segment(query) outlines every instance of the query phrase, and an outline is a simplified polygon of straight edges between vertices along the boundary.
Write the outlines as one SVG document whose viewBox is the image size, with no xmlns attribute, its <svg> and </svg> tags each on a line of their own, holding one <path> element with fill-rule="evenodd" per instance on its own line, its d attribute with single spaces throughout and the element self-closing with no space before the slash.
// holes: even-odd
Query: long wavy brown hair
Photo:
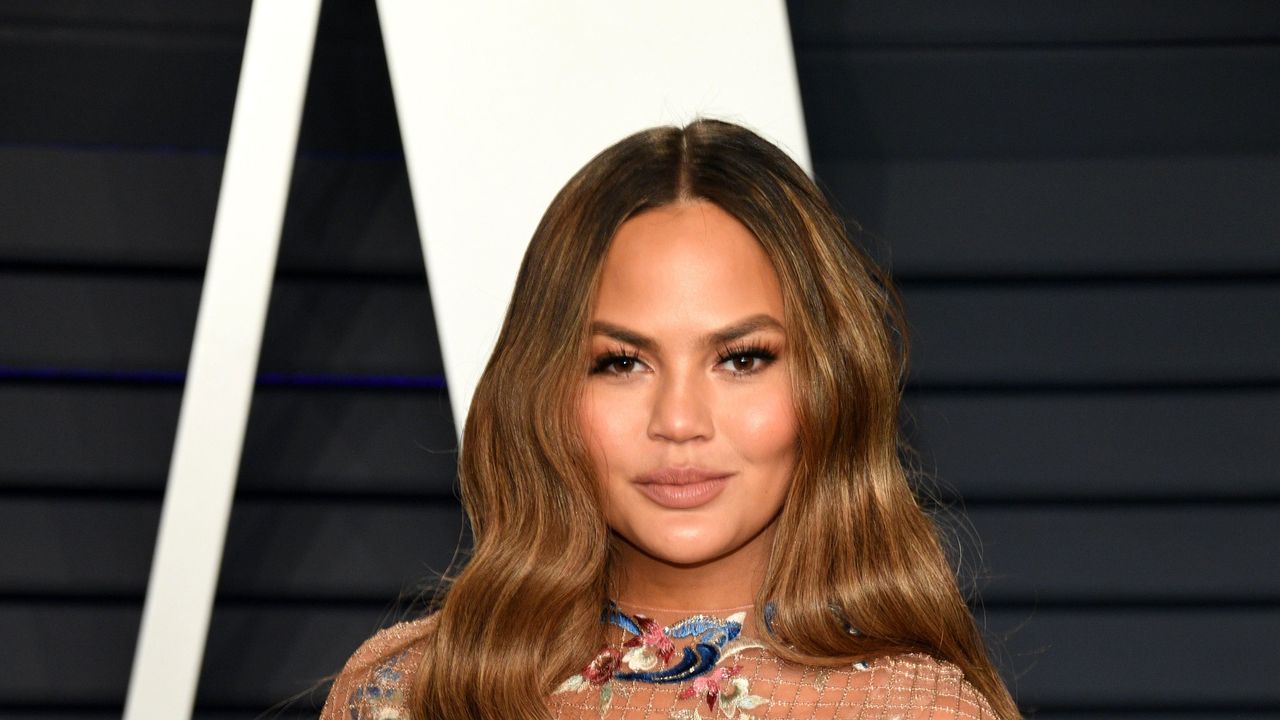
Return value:
<svg viewBox="0 0 1280 720">
<path fill-rule="evenodd" d="M 765 579 L 755 600 L 757 613 L 772 601 L 774 635 L 762 638 L 778 656 L 802 663 L 832 665 L 904 651 L 921 651 L 957 665 L 1002 718 L 1017 718 L 1018 710 L 994 668 L 938 539 L 937 530 L 912 493 L 899 453 L 903 446 L 898 422 L 908 345 L 900 298 L 888 275 L 855 246 L 818 187 L 785 153 L 746 128 L 706 118 L 682 127 L 658 127 L 626 137 L 588 162 L 555 197 L 530 240 L 496 346 L 474 395 L 464 430 L 459 467 L 462 501 L 475 538 L 470 558 L 442 595 L 412 696 L 416 716 L 432 720 L 546 718 L 542 702 L 563 678 L 583 668 L 606 640 L 600 612 L 612 586 L 610 532 L 603 518 L 600 491 L 575 412 L 589 365 L 589 307 L 606 252 L 620 224 L 638 213 L 682 200 L 701 199 L 716 204 L 750 228 L 771 260 L 781 285 L 791 358 L 799 441 L 794 478 L 780 515 Z"/>
</svg>

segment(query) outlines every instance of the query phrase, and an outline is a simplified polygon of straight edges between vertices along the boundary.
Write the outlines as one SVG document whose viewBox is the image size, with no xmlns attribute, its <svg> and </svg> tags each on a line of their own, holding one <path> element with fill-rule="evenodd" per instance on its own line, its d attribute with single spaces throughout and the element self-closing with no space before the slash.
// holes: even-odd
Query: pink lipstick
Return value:
<svg viewBox="0 0 1280 720">
<path fill-rule="evenodd" d="M 667 467 L 639 476 L 633 481 L 638 489 L 656 504 L 672 509 L 689 509 L 698 507 L 710 502 L 722 492 L 732 473 L 713 471 L 690 467 Z"/>
</svg>

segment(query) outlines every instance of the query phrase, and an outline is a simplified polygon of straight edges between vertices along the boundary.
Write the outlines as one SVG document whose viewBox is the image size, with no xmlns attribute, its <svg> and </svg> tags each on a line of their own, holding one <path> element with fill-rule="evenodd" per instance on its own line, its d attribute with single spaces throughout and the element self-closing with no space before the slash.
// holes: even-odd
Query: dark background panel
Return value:
<svg viewBox="0 0 1280 720">
<path fill-rule="evenodd" d="M 94 272 L 0 271 L 0 365 L 23 367 L 93 368 L 126 371 L 185 371 L 188 361 L 203 277 L 151 272 L 98 273 Z M 424 281 L 382 281 L 351 277 L 279 277 L 273 287 L 258 371 L 266 373 L 441 376 L 442 370 L 429 293 Z"/>
<path fill-rule="evenodd" d="M 79 11 L 77 4 L 57 3 L 46 11 L 28 2 L 0 16 L 5 32 L 0 33 L 0 97 L 23 98 L 0 115 L 0 145 L 165 147 L 221 153 L 227 141 L 248 17 L 248 4 L 239 0 L 219 9 L 202 2 L 188 16 L 172 9 L 154 15 L 146 3 L 128 1 L 120 9 Z M 331 0 L 322 6 L 305 115 L 298 145 L 306 151 L 354 153 L 398 154 L 401 147 L 374 4 L 363 0 Z"/>
<path fill-rule="evenodd" d="M 240 498 L 235 504 L 229 525 L 218 592 L 226 597 L 307 600 L 361 600 L 374 603 L 431 588 L 453 560 L 452 548 L 462 542 L 462 514 L 453 499 L 418 501 L 401 500 L 335 503 L 320 499 L 309 500 Z M 11 499 L 0 505 L 0 583 L 4 593 L 27 597 L 58 595 L 86 598 L 107 597 L 141 600 L 145 592 L 160 515 L 160 498 L 73 499 L 37 496 Z"/>
<path fill-rule="evenodd" d="M 118 704 L 122 707 L 141 616 L 141 602 L 90 602 L 6 599 L 0 602 L 0 636 L 6 639 L 0 646 L 0 665 L 7 670 L 0 674 L 0 695 L 6 704 L 54 709 L 63 706 Z"/>
<path fill-rule="evenodd" d="M 1057 501 L 1061 502 L 1223 499 L 1243 500 L 1280 498 L 1280 443 L 1276 442 L 1276 428 L 1280 426 L 1280 388 L 1138 388 L 965 390 L 908 393 L 905 424 L 923 474 L 922 487 L 941 497 L 987 502 Z"/>
<path fill-rule="evenodd" d="M 10 146 L 0 147 L 0 191 L 8 200 L 0 206 L 0 222 L 6 231 L 0 237 L 4 263 L 172 267 L 202 269 L 207 257 L 223 162 L 222 153 L 174 152 L 97 148 Z"/>
<path fill-rule="evenodd" d="M 963 515 L 943 518 L 952 530 L 947 536 L 952 546 L 966 550 L 956 554 L 966 577 L 973 577 L 982 601 L 993 606 L 1016 603 L 1034 607 L 1041 603 L 1057 609 L 1110 604 L 1138 604 L 1201 607 L 1215 604 L 1280 602 L 1280 503 L 1173 504 L 1169 505 L 1091 504 L 1075 506 L 1048 503 L 1011 506 L 982 504 L 963 507 Z"/>
<path fill-rule="evenodd" d="M 815 156 L 816 176 L 845 214 L 864 229 L 861 243 L 902 279 L 941 277 L 1191 277 L 1229 273 L 1245 275 L 1280 273 L 1280 204 L 1274 200 L 1280 183 L 1280 155 L 1161 156 L 999 160 L 981 159 L 826 161 Z"/>
<path fill-rule="evenodd" d="M 801 48 L 830 44 L 840 46 L 871 44 L 1019 44 L 1110 43 L 1125 44 L 1219 40 L 1237 42 L 1243 39 L 1275 40 L 1280 37 L 1280 20 L 1267 0 L 1172 0 L 1155 4 L 1134 0 L 1080 0 L 1072 3 L 1049 0 L 980 0 L 959 4 L 937 3 L 924 0 L 905 0 L 894 3 L 870 2 L 797 2 L 788 4 L 794 43 Z"/>
<path fill-rule="evenodd" d="M 0 146 L 0 193 L 8 199 L 0 207 L 0 262 L 11 267 L 126 268 L 201 273 L 207 257 L 222 167 L 222 154 L 206 152 L 176 152 L 166 148 L 92 148 Z M 398 157 L 302 154 L 295 164 L 278 266 L 282 272 L 375 273 L 419 279 L 423 274 L 421 250 L 404 238 L 414 238 L 416 230 L 405 166 Z"/>
<path fill-rule="evenodd" d="M 300 497 L 317 494 L 448 497 L 453 493 L 457 445 L 447 395 L 436 389 L 284 386 L 258 386 L 251 406 L 237 487 L 244 491 L 286 493 Z M 176 383 L 45 382 L 0 384 L 0 430 L 12 445 L 0 458 L 0 487 L 40 492 L 73 491 L 161 492 L 168 473 L 182 390 Z"/>
<path fill-rule="evenodd" d="M 1280 140 L 1272 130 L 1280 123 L 1280 97 L 1270 91 L 1280 70 L 1280 49 L 1270 43 L 1193 46 L 1165 45 L 1110 47 L 810 48 L 797 46 L 797 61 L 812 154 L 827 161 L 872 158 L 1055 158 L 1111 156 L 1209 154 L 1277 154 Z"/>
<path fill-rule="evenodd" d="M 8 103 L 0 118 L 0 142 L 39 145 L 160 145 L 221 151 L 227 141 L 246 24 L 237 32 L 201 33 L 193 37 L 190 33 L 129 28 L 51 28 L 14 23 L 0 38 L 0 96 L 24 100 Z"/>
<path fill-rule="evenodd" d="M 1030 711 L 1093 709 L 1100 717 L 1121 717 L 1129 710 L 1210 708 L 1225 711 L 1273 709 L 1280 704 L 1280 686 L 1272 682 L 1280 633 L 1280 608 L 1247 606 L 1211 608 L 1091 608 L 1085 607 L 992 609 L 987 612 L 989 636 L 1002 645 L 1009 680 L 1021 704 Z"/>
<path fill-rule="evenodd" d="M 180 27 L 188 29 L 223 29 L 243 36 L 246 29 L 251 0 L 187 0 L 180 5 L 164 0 L 131 0 L 127 2 L 103 3 L 92 0 L 8 0 L 0 10 L 0 21 L 12 26 L 62 28 L 68 26 L 151 28 Z"/>
<path fill-rule="evenodd" d="M 1226 382 L 1273 382 L 1280 378 L 1280 283 L 1265 282 L 1064 284 L 1027 282 L 1002 285 L 971 284 L 907 284 L 904 290 L 916 361 L 912 377 L 923 385 L 1144 384 Z"/>
</svg>

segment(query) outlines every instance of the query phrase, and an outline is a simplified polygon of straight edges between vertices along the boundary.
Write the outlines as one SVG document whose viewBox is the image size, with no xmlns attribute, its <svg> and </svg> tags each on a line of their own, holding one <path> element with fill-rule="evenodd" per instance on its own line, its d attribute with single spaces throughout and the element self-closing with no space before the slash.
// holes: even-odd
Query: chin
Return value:
<svg viewBox="0 0 1280 720">
<path fill-rule="evenodd" d="M 735 549 L 730 539 L 718 533 L 692 532 L 653 538 L 641 538 L 643 544 L 639 545 L 640 549 L 651 557 L 669 564 L 686 566 L 695 565 L 716 559 L 731 553 Z"/>
</svg>

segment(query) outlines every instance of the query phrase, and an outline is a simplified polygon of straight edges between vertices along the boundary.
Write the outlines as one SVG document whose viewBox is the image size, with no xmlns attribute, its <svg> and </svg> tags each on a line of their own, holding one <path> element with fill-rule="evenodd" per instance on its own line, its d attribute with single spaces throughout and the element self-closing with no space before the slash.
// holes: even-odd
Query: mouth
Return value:
<svg viewBox="0 0 1280 720">
<path fill-rule="evenodd" d="M 699 507 L 712 501 L 723 491 L 733 473 L 706 470 L 699 468 L 683 468 L 667 467 L 638 477 L 633 481 L 637 489 L 656 504 L 671 509 L 690 509 Z"/>
</svg>

